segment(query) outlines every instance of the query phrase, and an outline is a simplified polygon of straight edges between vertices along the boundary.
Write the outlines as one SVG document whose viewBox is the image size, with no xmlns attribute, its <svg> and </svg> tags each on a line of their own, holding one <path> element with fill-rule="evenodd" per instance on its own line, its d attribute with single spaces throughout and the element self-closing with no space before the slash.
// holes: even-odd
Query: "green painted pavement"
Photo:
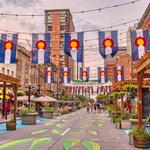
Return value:
<svg viewBox="0 0 150 150">
<path fill-rule="evenodd" d="M 75 138 L 67 138 L 69 139 L 65 139 L 63 142 L 63 145 L 65 150 L 69 150 L 76 145 L 80 143 L 80 140 Z"/>
</svg>

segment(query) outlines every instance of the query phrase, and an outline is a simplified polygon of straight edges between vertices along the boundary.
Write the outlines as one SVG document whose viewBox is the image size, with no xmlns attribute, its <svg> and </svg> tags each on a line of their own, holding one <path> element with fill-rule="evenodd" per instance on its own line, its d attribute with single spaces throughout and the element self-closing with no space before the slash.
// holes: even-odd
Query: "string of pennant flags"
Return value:
<svg viewBox="0 0 150 150">
<path fill-rule="evenodd" d="M 108 71 L 106 67 L 102 68 L 104 67 L 98 67 L 97 71 L 98 83 L 103 84 L 108 83 Z M 69 83 L 71 82 L 70 69 L 71 68 L 65 67 L 61 69 L 61 82 L 65 84 Z M 119 82 L 124 80 L 124 66 L 118 66 L 114 68 L 114 77 L 115 81 L 119 81 Z M 45 73 L 44 73 L 45 75 L 44 80 L 45 78 L 45 83 L 54 83 L 54 68 L 50 67 L 49 66 L 46 70 L 45 68 Z M 88 67 L 81 67 L 80 70 L 80 79 L 84 82 L 88 82 L 90 77 L 90 68 Z"/>
<path fill-rule="evenodd" d="M 35 64 L 49 64 L 50 62 L 50 44 L 51 38 L 50 33 L 45 33 L 43 34 L 32 34 L 32 63 Z M 75 62 L 79 62 L 82 63 L 83 61 L 84 49 L 84 32 L 79 32 L 75 33 L 66 33 L 64 34 L 65 38 L 64 47 L 64 53 L 70 57 L 72 57 Z M 135 61 L 142 57 L 145 52 L 146 51 L 150 49 L 150 37 L 149 30 L 145 30 L 139 29 L 138 30 L 134 30 L 130 31 L 131 39 L 131 44 L 132 60 Z M 112 31 L 98 31 L 99 51 L 100 55 L 105 59 L 109 54 L 113 57 L 117 54 L 118 50 L 118 32 L 119 31 L 116 30 Z M 16 62 L 16 50 L 17 44 L 18 34 L 1 34 L 0 47 L 0 63 L 5 63 L 7 64 Z"/>
<path fill-rule="evenodd" d="M 99 95 L 102 94 L 106 95 L 110 93 L 111 93 L 112 89 L 111 90 L 111 86 L 97 86 L 95 90 L 93 86 L 66 86 L 65 88 L 67 92 L 68 93 L 74 95 L 90 95 L 88 94 L 92 95 L 96 95 L 95 94 Z"/>
</svg>

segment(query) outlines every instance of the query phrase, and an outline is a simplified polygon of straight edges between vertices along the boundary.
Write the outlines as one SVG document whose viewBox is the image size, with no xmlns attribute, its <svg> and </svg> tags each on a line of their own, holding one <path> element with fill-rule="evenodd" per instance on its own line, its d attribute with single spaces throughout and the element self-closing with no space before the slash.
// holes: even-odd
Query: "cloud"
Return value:
<svg viewBox="0 0 150 150">
<path fill-rule="evenodd" d="M 98 29 L 99 27 L 99 25 L 97 24 L 93 24 L 92 22 L 88 21 L 85 20 L 80 18 L 81 19 L 77 19 L 76 24 L 76 29 L 82 31 L 83 30 L 84 31 L 89 30 Z"/>
<path fill-rule="evenodd" d="M 40 3 L 41 3 L 41 0 L 29 0 L 31 1 L 25 0 L 3 0 L 2 3 L 6 5 L 9 4 L 11 5 L 12 4 L 16 6 L 25 7 L 25 8 L 30 7 L 31 7 Z"/>
</svg>

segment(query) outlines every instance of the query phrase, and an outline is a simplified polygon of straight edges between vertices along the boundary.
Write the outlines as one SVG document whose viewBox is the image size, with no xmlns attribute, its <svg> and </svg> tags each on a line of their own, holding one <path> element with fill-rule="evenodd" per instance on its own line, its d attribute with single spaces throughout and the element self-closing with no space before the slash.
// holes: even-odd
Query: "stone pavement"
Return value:
<svg viewBox="0 0 150 150">
<path fill-rule="evenodd" d="M 10 131 L 4 134 L 0 134 L 0 149 L 17 150 L 30 150 L 34 149 L 41 150 L 69 150 L 71 147 L 71 150 L 99 150 L 100 148 L 103 150 L 133 150 L 137 149 L 128 144 L 128 135 L 123 131 L 119 129 L 115 129 L 114 124 L 110 123 L 110 118 L 107 117 L 107 113 L 91 113 L 87 114 L 85 108 L 76 112 L 61 116 L 54 119 L 49 120 L 45 123 L 42 123 L 34 125 L 24 127 L 15 131 Z"/>
</svg>

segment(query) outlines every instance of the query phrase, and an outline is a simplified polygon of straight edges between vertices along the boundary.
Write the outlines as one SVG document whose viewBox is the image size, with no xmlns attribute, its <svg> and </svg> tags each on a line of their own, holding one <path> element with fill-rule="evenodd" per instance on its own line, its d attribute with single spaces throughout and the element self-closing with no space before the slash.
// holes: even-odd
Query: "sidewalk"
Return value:
<svg viewBox="0 0 150 150">
<path fill-rule="evenodd" d="M 115 128 L 115 124 L 112 123 L 110 118 L 108 117 L 105 117 L 105 121 L 103 125 L 99 130 L 100 135 L 99 136 L 99 142 L 97 143 L 100 143 L 102 148 L 102 150 L 114 150 L 112 149 L 117 150 L 135 150 L 137 149 L 133 146 L 129 145 L 129 138 L 127 134 L 128 133 L 126 133 L 122 130 L 121 129 L 117 129 Z M 104 115 L 106 116 L 106 114 Z"/>
</svg>

